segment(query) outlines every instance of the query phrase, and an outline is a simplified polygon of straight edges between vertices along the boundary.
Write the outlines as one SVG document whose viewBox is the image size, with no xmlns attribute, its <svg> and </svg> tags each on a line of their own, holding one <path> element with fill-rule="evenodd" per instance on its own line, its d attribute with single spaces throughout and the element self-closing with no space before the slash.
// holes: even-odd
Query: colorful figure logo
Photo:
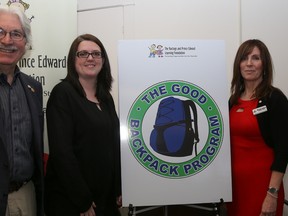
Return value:
<svg viewBox="0 0 288 216">
<path fill-rule="evenodd" d="M 151 58 L 155 58 L 156 54 L 158 57 L 163 57 L 163 46 L 161 45 L 157 45 L 156 47 L 156 44 L 152 44 L 149 48 L 148 46 L 150 52 L 148 57 Z"/>
</svg>

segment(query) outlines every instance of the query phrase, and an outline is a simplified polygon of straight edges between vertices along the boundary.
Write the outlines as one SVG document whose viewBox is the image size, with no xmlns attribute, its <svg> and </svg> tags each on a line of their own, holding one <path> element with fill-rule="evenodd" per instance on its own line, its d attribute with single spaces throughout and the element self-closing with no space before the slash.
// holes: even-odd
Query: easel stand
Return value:
<svg viewBox="0 0 288 216">
<path fill-rule="evenodd" d="M 195 204 L 185 205 L 185 206 L 189 207 L 203 210 L 215 213 L 215 216 L 219 216 L 226 215 L 224 212 L 224 215 L 221 211 L 221 204 L 222 206 L 224 202 L 223 198 L 222 200 L 221 198 L 219 203 L 211 203 L 211 207 L 209 206 L 199 205 Z M 145 209 L 136 210 L 136 208 L 135 206 L 134 208 L 132 204 L 129 205 L 128 216 L 135 216 L 138 214 L 156 209 L 158 208 L 162 208 L 163 206 L 158 206 L 143 208 Z M 168 216 L 168 206 L 164 206 L 164 212 L 164 216 Z"/>
<path fill-rule="evenodd" d="M 163 206 L 148 207 L 143 209 L 138 210 L 137 211 L 135 206 L 134 208 L 132 204 L 130 204 L 129 207 L 128 216 L 136 216 L 138 214 L 152 210 L 159 208 L 162 208 Z M 164 215 L 167 216 L 168 216 L 168 206 L 164 206 Z"/>
</svg>

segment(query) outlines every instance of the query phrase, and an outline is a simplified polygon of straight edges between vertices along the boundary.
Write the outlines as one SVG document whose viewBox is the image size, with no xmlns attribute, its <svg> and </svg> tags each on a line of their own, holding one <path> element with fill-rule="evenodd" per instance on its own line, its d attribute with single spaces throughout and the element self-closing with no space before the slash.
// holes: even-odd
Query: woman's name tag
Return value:
<svg viewBox="0 0 288 216">
<path fill-rule="evenodd" d="M 265 104 L 264 106 L 262 106 L 252 110 L 253 114 L 253 115 L 257 115 L 264 112 L 267 112 L 267 108 Z"/>
</svg>

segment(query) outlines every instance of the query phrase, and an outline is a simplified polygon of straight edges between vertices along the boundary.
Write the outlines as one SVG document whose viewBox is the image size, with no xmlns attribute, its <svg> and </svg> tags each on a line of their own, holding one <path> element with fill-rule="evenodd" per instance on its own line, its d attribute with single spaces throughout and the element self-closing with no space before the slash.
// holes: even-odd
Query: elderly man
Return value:
<svg viewBox="0 0 288 216">
<path fill-rule="evenodd" d="M 20 215 L 23 216 L 40 216 L 44 215 L 43 210 L 43 163 L 42 159 L 43 153 L 43 126 L 42 95 L 42 85 L 29 76 L 21 72 L 16 63 L 21 59 L 25 52 L 30 47 L 31 37 L 31 31 L 30 22 L 25 15 L 23 11 L 16 7 L 1 6 L 0 9 L 0 152 L 1 150 L 0 158 L 0 202 L 0 216 Z"/>
</svg>

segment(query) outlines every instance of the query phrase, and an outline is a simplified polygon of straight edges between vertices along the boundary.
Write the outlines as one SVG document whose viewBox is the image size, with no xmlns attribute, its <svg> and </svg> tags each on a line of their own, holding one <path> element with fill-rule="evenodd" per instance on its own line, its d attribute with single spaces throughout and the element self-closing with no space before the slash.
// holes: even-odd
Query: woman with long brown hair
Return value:
<svg viewBox="0 0 288 216">
<path fill-rule="evenodd" d="M 272 215 L 283 216 L 284 193 L 283 184 L 282 183 L 288 160 L 288 141 L 287 137 L 288 127 L 288 101 L 282 91 L 272 85 L 273 75 L 273 68 L 272 59 L 268 49 L 262 41 L 255 39 L 243 42 L 237 52 L 234 63 L 233 74 L 231 85 L 231 97 L 229 101 L 230 107 L 231 149 L 232 167 L 233 199 L 232 203 L 227 204 L 228 210 L 228 214 L 234 216 L 256 216 Z"/>
</svg>

